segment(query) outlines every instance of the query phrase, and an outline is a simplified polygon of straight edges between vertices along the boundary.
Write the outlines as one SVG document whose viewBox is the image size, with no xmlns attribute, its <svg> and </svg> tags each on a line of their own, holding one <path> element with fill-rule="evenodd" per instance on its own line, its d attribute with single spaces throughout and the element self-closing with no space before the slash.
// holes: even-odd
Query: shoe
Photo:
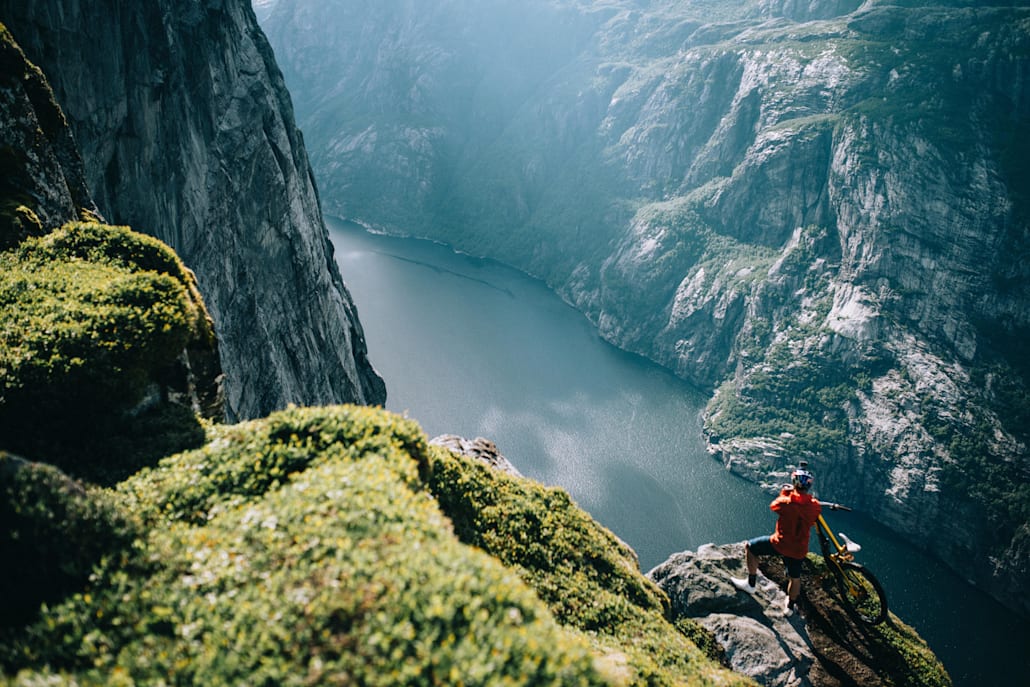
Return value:
<svg viewBox="0 0 1030 687">
<path fill-rule="evenodd" d="M 753 595 L 756 591 L 756 587 L 749 584 L 747 578 L 732 578 L 731 576 L 730 580 L 733 586 L 740 590 Z"/>
<path fill-rule="evenodd" d="M 782 607 L 784 616 L 791 616 L 796 610 L 796 603 L 792 602 L 789 597 L 785 597 Z"/>
</svg>

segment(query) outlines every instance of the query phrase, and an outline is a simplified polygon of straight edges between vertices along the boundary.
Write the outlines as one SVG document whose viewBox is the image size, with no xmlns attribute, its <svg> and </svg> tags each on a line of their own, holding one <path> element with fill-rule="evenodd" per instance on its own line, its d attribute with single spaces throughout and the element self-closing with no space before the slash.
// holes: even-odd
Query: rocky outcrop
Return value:
<svg viewBox="0 0 1030 687">
<path fill-rule="evenodd" d="M 595 322 L 604 337 L 714 391 L 706 422 L 713 455 L 759 481 L 772 481 L 801 455 L 819 468 L 821 484 L 913 538 L 947 513 L 969 514 L 952 560 L 977 561 L 962 572 L 1014 606 L 1028 598 L 1025 482 L 1030 472 L 1030 375 L 1020 343 L 1030 332 L 1030 274 L 1024 257 L 1030 245 L 1028 184 L 1030 8 L 938 5 L 899 7 L 877 1 L 749 2 L 700 10 L 694 3 L 612 3 L 523 2 L 517 15 L 482 13 L 470 2 L 334 7 L 269 0 L 261 14 L 298 102 L 298 118 L 318 153 L 313 165 L 333 213 L 385 231 L 429 236 L 461 250 L 502 260 L 542 278 Z M 970 486 L 969 473 L 1001 486 L 993 498 Z M 734 447 L 760 447 L 746 457 Z"/>
<path fill-rule="evenodd" d="M 696 552 L 684 552 L 675 554 L 648 574 L 669 596 L 674 617 L 694 618 L 714 635 L 725 651 L 731 668 L 755 679 L 760 684 L 782 686 L 808 686 L 814 684 L 808 677 L 816 658 L 801 625 L 793 615 L 784 615 L 783 608 L 785 593 L 772 581 L 763 576 L 754 597 L 739 592 L 730 582 L 730 578 L 747 576 L 743 566 L 743 545 L 720 546 L 705 545 Z"/>
<path fill-rule="evenodd" d="M 151 234 L 171 245 L 197 274 L 202 293 L 214 317 L 222 345 L 227 413 L 232 419 L 260 416 L 289 403 L 308 404 L 339 402 L 382 403 L 386 388 L 368 362 L 363 335 L 355 308 L 335 264 L 301 137 L 293 121 L 292 106 L 271 51 L 246 0 L 226 0 L 186 5 L 170 2 L 125 5 L 117 2 L 85 3 L 75 0 L 0 1 L 0 17 L 48 76 L 82 151 L 87 182 L 107 219 Z"/>
<path fill-rule="evenodd" d="M 482 462 L 504 473 L 517 477 L 523 476 L 508 459 L 501 453 L 494 442 L 481 436 L 471 440 L 454 434 L 444 434 L 430 440 L 430 444 L 440 446 L 451 451 Z"/>
<path fill-rule="evenodd" d="M 905 677 L 913 684 L 951 685 L 951 679 L 920 638 L 896 618 L 873 628 L 856 628 L 833 596 L 826 593 L 824 576 L 809 559 L 797 612 L 784 614 L 785 582 L 783 566 L 778 560 L 763 561 L 755 594 L 746 594 L 733 587 L 729 578 L 746 576 L 743 544 L 718 545 L 707 544 L 695 551 L 678 552 L 647 574 L 670 597 L 672 617 L 693 619 L 713 634 L 733 670 L 748 675 L 760 684 L 781 687 L 839 687 L 846 684 L 867 687 L 897 684 L 898 674 L 892 675 L 889 666 L 897 665 L 900 655 L 928 657 L 917 663 L 919 674 L 908 672 Z"/>
<path fill-rule="evenodd" d="M 0 249 L 11 247 L 29 235 L 40 235 L 48 229 L 97 211 L 86 185 L 82 161 L 64 117 L 43 74 L 25 58 L 24 54 L 6 28 L 0 23 L 0 167 L 3 171 L 0 182 Z"/>
</svg>

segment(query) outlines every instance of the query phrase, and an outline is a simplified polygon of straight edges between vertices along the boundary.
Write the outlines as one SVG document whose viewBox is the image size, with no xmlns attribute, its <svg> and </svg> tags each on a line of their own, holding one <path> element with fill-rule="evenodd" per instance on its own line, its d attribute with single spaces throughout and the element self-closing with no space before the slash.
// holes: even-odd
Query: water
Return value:
<svg viewBox="0 0 1030 687">
<path fill-rule="evenodd" d="M 675 553 L 710 542 L 728 543 L 771 532 L 775 517 L 768 509 L 769 494 L 731 474 L 705 452 L 699 418 L 707 397 L 657 366 L 607 345 L 584 318 L 540 283 L 498 263 L 456 254 L 446 247 L 425 241 L 370 235 L 357 226 L 330 220 L 330 231 L 340 269 L 358 307 L 373 364 L 387 381 L 387 408 L 418 420 L 430 437 L 444 433 L 489 437 L 522 473 L 545 484 L 561 486 L 586 510 L 635 549 L 645 572 Z M 916 628 L 944 662 L 957 685 L 1017 684 L 1030 674 L 1030 633 L 1014 615 L 887 531 L 857 514 L 827 513 L 831 526 L 863 544 L 861 560 L 877 573 L 887 591 L 892 610 Z"/>
</svg>

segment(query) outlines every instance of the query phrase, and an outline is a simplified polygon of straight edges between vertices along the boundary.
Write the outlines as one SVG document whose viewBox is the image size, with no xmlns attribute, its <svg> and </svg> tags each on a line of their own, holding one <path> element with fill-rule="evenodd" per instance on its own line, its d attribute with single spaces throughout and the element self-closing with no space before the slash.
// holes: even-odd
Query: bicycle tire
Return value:
<svg viewBox="0 0 1030 687">
<path fill-rule="evenodd" d="M 845 609 L 855 620 L 868 625 L 876 625 L 886 620 L 888 615 L 888 607 L 886 595 L 880 583 L 873 573 L 859 563 L 846 561 L 836 565 L 830 564 L 835 576 L 839 593 Z"/>
</svg>

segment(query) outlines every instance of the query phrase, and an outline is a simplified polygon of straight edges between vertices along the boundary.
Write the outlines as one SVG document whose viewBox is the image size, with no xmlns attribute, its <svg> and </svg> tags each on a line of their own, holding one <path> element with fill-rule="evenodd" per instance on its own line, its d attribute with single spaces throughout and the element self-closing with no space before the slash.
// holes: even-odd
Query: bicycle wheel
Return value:
<svg viewBox="0 0 1030 687">
<path fill-rule="evenodd" d="M 837 585 L 846 610 L 855 620 L 871 625 L 881 623 L 887 618 L 888 608 L 885 592 L 877 579 L 868 569 L 857 563 L 851 562 L 842 562 L 839 567 L 831 565 L 836 577 Z"/>
</svg>

